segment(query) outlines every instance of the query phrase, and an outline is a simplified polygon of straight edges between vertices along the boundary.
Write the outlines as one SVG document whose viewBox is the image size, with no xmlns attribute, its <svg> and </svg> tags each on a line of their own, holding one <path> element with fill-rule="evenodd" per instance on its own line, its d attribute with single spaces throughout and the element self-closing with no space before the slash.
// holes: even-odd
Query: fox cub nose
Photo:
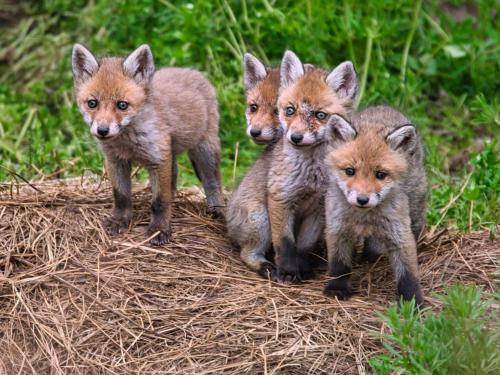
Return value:
<svg viewBox="0 0 500 375">
<path fill-rule="evenodd" d="M 261 135 L 262 131 L 258 129 L 251 129 L 250 131 L 250 135 L 255 138 L 256 138 Z"/>
<path fill-rule="evenodd" d="M 358 195 L 357 200 L 358 204 L 362 205 L 366 205 L 368 203 L 369 199 L 369 197 L 365 196 L 361 196 L 363 195 L 359 196 Z"/>
<path fill-rule="evenodd" d="M 99 127 L 98 126 L 97 132 L 99 135 L 104 137 L 105 136 L 109 133 L 109 128 Z"/>
<path fill-rule="evenodd" d="M 294 133 L 291 135 L 291 139 L 293 143 L 298 144 L 302 141 L 303 137 L 303 135 L 301 134 Z"/>
</svg>

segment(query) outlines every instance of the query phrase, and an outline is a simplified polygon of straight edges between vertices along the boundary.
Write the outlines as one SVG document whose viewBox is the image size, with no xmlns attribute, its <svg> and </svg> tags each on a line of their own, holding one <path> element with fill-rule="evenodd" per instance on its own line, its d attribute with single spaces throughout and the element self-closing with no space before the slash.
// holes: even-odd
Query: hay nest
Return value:
<svg viewBox="0 0 500 375">
<path fill-rule="evenodd" d="M 207 218 L 203 200 L 194 192 L 181 192 L 175 204 L 172 242 L 160 248 L 151 247 L 145 240 L 144 231 L 149 218 L 149 190 L 143 186 L 134 191 L 135 219 L 132 231 L 111 240 L 103 231 L 99 221 L 108 214 L 112 204 L 110 189 L 106 184 L 90 180 L 42 183 L 34 186 L 3 185 L 0 196 L 0 373 L 31 373 L 56 374 L 91 373 L 122 374 L 145 373 L 192 374 L 337 374 L 366 373 L 368 356 L 382 349 L 376 334 L 387 329 L 376 314 L 395 300 L 393 281 L 388 263 L 384 258 L 375 264 L 360 265 L 354 269 L 353 283 L 360 288 L 353 298 L 345 302 L 325 298 L 321 293 L 326 277 L 322 275 L 301 285 L 281 286 L 259 278 L 241 263 L 238 253 L 224 237 L 224 223 Z M 476 232 L 465 236 L 435 235 L 425 239 L 419 256 L 423 288 L 428 305 L 439 307 L 439 301 L 430 294 L 456 282 L 481 285 L 490 290 L 494 289 L 494 273 L 500 252 L 499 240 L 489 241 L 486 232 Z"/>
</svg>

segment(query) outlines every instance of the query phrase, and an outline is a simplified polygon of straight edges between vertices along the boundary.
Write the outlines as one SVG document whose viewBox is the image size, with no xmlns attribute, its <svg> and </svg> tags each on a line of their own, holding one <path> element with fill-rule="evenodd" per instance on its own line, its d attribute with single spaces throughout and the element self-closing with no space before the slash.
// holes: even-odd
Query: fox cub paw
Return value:
<svg viewBox="0 0 500 375">
<path fill-rule="evenodd" d="M 207 211 L 208 215 L 214 218 L 219 219 L 223 219 L 224 217 L 224 207 L 222 206 L 208 206 Z"/>
<path fill-rule="evenodd" d="M 277 281 L 277 270 L 273 263 L 267 262 L 261 265 L 259 271 L 258 269 L 258 274 L 265 279 L 268 279 L 272 281 Z"/>
<path fill-rule="evenodd" d="M 352 294 L 352 286 L 350 280 L 335 279 L 329 281 L 325 287 L 323 292 L 326 296 L 331 297 L 336 297 L 341 300 L 347 300 Z"/>
<path fill-rule="evenodd" d="M 150 243 L 155 246 L 160 246 L 165 244 L 169 242 L 171 237 L 171 231 L 170 227 L 164 227 L 160 228 L 156 226 L 150 226 L 147 231 L 147 235 L 148 237 L 159 231 L 159 233 L 150 240 Z"/>
<path fill-rule="evenodd" d="M 108 218 L 103 221 L 103 226 L 107 234 L 113 236 L 123 232 L 127 230 L 129 226 L 131 220 L 127 217 L 115 217 L 113 216 Z"/>
</svg>

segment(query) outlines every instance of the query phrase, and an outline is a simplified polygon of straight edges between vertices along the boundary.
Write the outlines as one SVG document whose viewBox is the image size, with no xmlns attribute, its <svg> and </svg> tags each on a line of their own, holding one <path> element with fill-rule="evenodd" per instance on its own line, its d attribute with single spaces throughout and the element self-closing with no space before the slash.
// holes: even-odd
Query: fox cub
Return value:
<svg viewBox="0 0 500 375">
<path fill-rule="evenodd" d="M 283 134 L 279 121 L 276 104 L 278 98 L 279 84 L 279 69 L 267 67 L 253 55 L 247 53 L 244 57 L 244 80 L 247 103 L 246 115 L 247 125 L 247 133 L 255 143 L 266 145 L 265 150 L 246 174 L 238 187 L 232 195 L 227 205 L 226 220 L 228 235 L 232 241 L 241 248 L 240 256 L 248 267 L 266 278 L 275 273 L 275 266 L 265 258 L 271 247 L 271 240 L 269 218 L 267 211 L 266 190 L 266 184 L 269 165 L 273 147 Z"/>
<path fill-rule="evenodd" d="M 155 71 L 152 52 L 147 45 L 142 45 L 126 58 L 108 57 L 97 59 L 83 46 L 75 44 L 72 55 L 72 68 L 74 76 L 75 94 L 80 111 L 103 152 L 107 171 L 113 187 L 114 205 L 112 217 L 106 224 L 107 233 L 115 234 L 128 227 L 132 216 L 131 187 L 131 162 L 137 162 L 146 167 L 149 173 L 152 192 L 151 217 L 148 234 L 158 233 L 150 242 L 159 245 L 166 243 L 171 236 L 171 205 L 175 188 L 177 172 L 176 155 L 187 150 L 196 173 L 202 182 L 207 199 L 209 211 L 215 214 L 221 214 L 223 205 L 219 167 L 220 147 L 218 132 L 219 113 L 215 90 L 207 79 L 200 73 L 194 70 L 181 68 L 166 68 Z"/>
<path fill-rule="evenodd" d="M 416 244 L 425 223 L 426 193 L 426 177 L 423 164 L 423 149 L 415 128 L 407 118 L 393 108 L 383 106 L 369 108 L 353 116 L 350 121 L 340 116 L 332 116 L 330 123 L 332 134 L 331 150 L 326 157 L 330 181 L 326 197 L 326 238 L 328 250 L 328 273 L 335 278 L 326 283 L 325 294 L 344 299 L 351 295 L 351 284 L 349 278 L 354 247 L 370 236 L 389 257 L 396 278 L 398 293 L 405 301 L 415 298 L 417 304 L 423 304 L 423 297 L 419 283 Z"/>
<path fill-rule="evenodd" d="M 357 93 L 357 77 L 352 63 L 348 61 L 341 64 L 330 72 L 317 68 L 305 69 L 298 57 L 290 50 L 284 54 L 280 70 L 280 92 L 278 101 L 279 119 L 284 132 L 282 139 L 276 145 L 273 150 L 267 181 L 267 198 L 271 229 L 272 243 L 275 252 L 276 274 L 276 281 L 283 282 L 299 281 L 312 273 L 311 252 L 322 239 L 324 224 L 324 195 L 329 181 L 324 163 L 329 132 L 327 126 L 329 118 L 335 114 L 348 115 L 352 111 Z"/>
</svg>

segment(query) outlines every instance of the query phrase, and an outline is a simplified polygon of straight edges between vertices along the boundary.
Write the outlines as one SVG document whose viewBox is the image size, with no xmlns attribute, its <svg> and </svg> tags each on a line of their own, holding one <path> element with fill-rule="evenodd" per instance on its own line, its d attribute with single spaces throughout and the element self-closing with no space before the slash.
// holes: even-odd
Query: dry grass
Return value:
<svg viewBox="0 0 500 375">
<path fill-rule="evenodd" d="M 3 185 L 0 194 L 0 373 L 72 374 L 77 373 L 129 374 L 133 373 L 220 374 L 352 374 L 368 372 L 366 362 L 369 355 L 381 349 L 374 332 L 386 330 L 375 314 L 395 300 L 393 283 L 387 262 L 383 259 L 374 265 L 362 265 L 354 269 L 354 284 L 360 286 L 359 293 L 346 303 L 322 297 L 321 290 L 326 278 L 322 276 L 299 286 L 280 286 L 258 278 L 241 263 L 237 253 L 224 237 L 224 224 L 207 218 L 196 193 L 182 192 L 174 210 L 174 239 L 167 247 L 153 248 L 146 242 L 143 233 L 148 220 L 149 192 L 143 187 L 134 193 L 136 215 L 133 230 L 121 237 L 110 239 L 103 232 L 99 222 L 111 208 L 111 195 L 107 185 L 86 181 L 48 182 L 37 185 L 38 193 L 28 186 Z M 429 294 L 455 282 L 484 285 L 489 291 L 494 289 L 493 276 L 500 253 L 499 240 L 489 241 L 484 231 L 462 236 L 436 235 L 426 239 L 419 257 L 424 291 L 428 305 L 438 306 L 439 302 Z"/>
</svg>

